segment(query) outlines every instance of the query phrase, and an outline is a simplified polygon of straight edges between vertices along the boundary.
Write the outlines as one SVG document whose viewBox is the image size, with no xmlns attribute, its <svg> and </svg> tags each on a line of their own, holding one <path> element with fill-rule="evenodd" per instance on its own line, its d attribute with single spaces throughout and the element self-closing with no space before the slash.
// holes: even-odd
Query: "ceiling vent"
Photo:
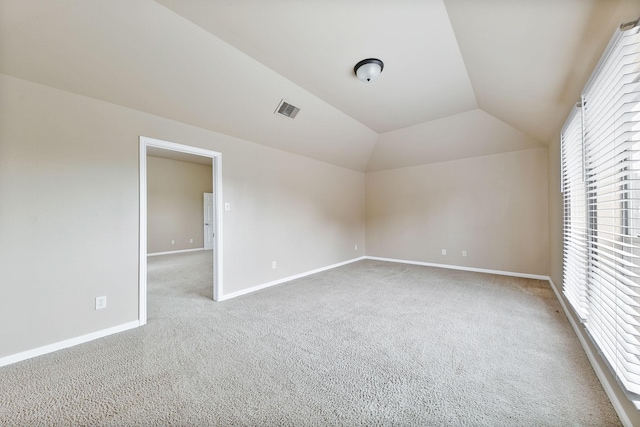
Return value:
<svg viewBox="0 0 640 427">
<path fill-rule="evenodd" d="M 282 100 L 278 106 L 275 112 L 277 114 L 287 117 L 291 119 L 294 119 L 300 110 L 299 108 L 292 105 Z"/>
</svg>

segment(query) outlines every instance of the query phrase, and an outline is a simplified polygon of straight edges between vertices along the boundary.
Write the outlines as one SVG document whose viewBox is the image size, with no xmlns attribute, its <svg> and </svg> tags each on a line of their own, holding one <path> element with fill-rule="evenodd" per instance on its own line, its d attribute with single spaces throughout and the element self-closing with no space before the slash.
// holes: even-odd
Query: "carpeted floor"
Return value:
<svg viewBox="0 0 640 427">
<path fill-rule="evenodd" d="M 0 425 L 181 425 L 400 426 L 617 426 L 621 425 L 548 283 L 543 281 L 373 261 L 361 261 L 221 303 L 211 301 L 211 252 L 149 257 L 149 325 L 0 369 Z"/>
</svg>

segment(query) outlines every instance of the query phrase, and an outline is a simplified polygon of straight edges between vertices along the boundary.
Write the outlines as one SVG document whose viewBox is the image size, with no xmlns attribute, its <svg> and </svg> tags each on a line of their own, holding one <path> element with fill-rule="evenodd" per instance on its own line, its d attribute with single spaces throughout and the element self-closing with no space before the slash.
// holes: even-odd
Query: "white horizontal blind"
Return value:
<svg viewBox="0 0 640 427">
<path fill-rule="evenodd" d="M 636 27 L 619 33 L 583 95 L 585 175 L 588 237 L 587 258 L 587 309 L 585 326 L 625 388 L 630 392 L 640 394 L 640 35 Z"/>
<path fill-rule="evenodd" d="M 582 109 L 577 105 L 572 111 L 561 133 L 561 153 L 562 161 L 561 165 L 564 214 L 563 223 L 563 237 L 564 241 L 563 258 L 563 289 L 567 298 L 583 322 L 587 318 L 588 308 L 586 279 L 587 275 L 587 240 L 585 186 L 584 181 Z"/>
</svg>

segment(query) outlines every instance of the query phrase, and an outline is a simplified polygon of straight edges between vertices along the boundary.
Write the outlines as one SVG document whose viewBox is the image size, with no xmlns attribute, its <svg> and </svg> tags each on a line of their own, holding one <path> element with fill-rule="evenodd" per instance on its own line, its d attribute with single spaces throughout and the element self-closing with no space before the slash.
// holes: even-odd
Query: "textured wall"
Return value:
<svg viewBox="0 0 640 427">
<path fill-rule="evenodd" d="M 370 173 L 366 176 L 366 225 L 367 255 L 416 261 L 446 264 L 542 275 L 548 275 L 548 213 L 547 148 L 542 148 Z M 447 250 L 446 257 L 441 254 L 442 248 Z M 467 251 L 467 257 L 462 256 L 462 250 Z"/>
<path fill-rule="evenodd" d="M 229 293 L 364 255 L 364 174 L 137 111 L 7 76 L 0 75 L 0 314 L 0 325 L 13 325 L 0 329 L 0 357 L 17 353 L 137 320 L 138 316 L 139 164 L 139 136 L 142 135 L 222 152 L 223 197 L 233 208 L 223 216 L 224 290 Z M 109 305 L 103 310 L 94 310 L 95 296 L 107 295 Z M 273 260 L 278 261 L 278 269 L 270 268 Z"/>
</svg>

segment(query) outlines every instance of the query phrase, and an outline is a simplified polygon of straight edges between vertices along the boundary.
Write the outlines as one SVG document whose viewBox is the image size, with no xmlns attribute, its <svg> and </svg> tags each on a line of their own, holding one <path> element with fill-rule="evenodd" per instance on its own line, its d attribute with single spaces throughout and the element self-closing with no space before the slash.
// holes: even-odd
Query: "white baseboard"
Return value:
<svg viewBox="0 0 640 427">
<path fill-rule="evenodd" d="M 549 280 L 549 276 L 503 271 L 477 268 L 461 266 L 414 261 L 407 260 L 386 258 L 378 257 L 366 256 L 365 259 L 407 264 L 441 268 L 467 271 L 485 273 L 500 275 L 535 279 L 542 280 Z"/>
<path fill-rule="evenodd" d="M 37 348 L 12 355 L 7 356 L 0 358 L 0 367 L 8 365 L 39 356 L 81 344 L 110 335 L 141 326 L 138 320 L 120 325 L 73 338 L 62 341 Z"/>
<path fill-rule="evenodd" d="M 548 280 L 556 296 L 562 307 L 564 312 L 580 342 L 595 372 L 621 421 L 625 427 L 634 427 L 617 395 L 598 361 L 599 356 L 593 352 L 587 340 L 589 339 L 584 330 L 575 321 L 557 288 L 550 277 Z"/>
<path fill-rule="evenodd" d="M 201 251 L 206 249 L 204 248 L 197 248 L 193 249 L 189 249 L 172 251 L 163 252 L 149 253 L 148 252 L 147 257 L 153 256 L 164 255 L 180 253 L 190 252 Z"/>
<path fill-rule="evenodd" d="M 342 262 L 302 273 L 255 286 L 235 292 L 221 296 L 218 301 L 223 301 L 273 286 L 290 281 L 307 276 L 355 262 L 365 259 L 365 256 L 353 259 Z"/>
<path fill-rule="evenodd" d="M 546 276 L 457 266 L 378 257 L 364 256 L 357 258 L 287 277 L 222 296 L 219 301 L 226 300 L 317 273 L 366 259 L 442 268 L 477 272 L 544 280 L 548 280 L 584 350 L 595 372 L 620 419 L 624 426 L 633 427 L 631 421 L 618 397 L 598 361 L 598 355 L 594 353 L 589 345 L 584 331 L 575 321 L 554 283 L 550 277 Z M 5 366 L 39 356 L 88 342 L 120 332 L 139 327 L 141 323 L 137 320 L 120 325 L 33 349 L 0 358 L 0 367 Z M 187 250 L 148 254 L 148 256 L 204 250 L 200 248 Z"/>
<path fill-rule="evenodd" d="M 128 323 L 62 341 L 19 353 L 3 357 L 0 357 L 0 367 L 8 365 L 39 356 L 81 344 L 100 338 L 141 326 L 139 320 Z M 334 268 L 365 259 L 365 257 L 361 257 L 335 264 L 292 276 L 288 277 L 222 296 L 219 301 L 223 301 L 229 299 L 282 283 Z M 149 254 L 149 256 L 205 250 L 201 248 L 195 249 Z"/>
</svg>

